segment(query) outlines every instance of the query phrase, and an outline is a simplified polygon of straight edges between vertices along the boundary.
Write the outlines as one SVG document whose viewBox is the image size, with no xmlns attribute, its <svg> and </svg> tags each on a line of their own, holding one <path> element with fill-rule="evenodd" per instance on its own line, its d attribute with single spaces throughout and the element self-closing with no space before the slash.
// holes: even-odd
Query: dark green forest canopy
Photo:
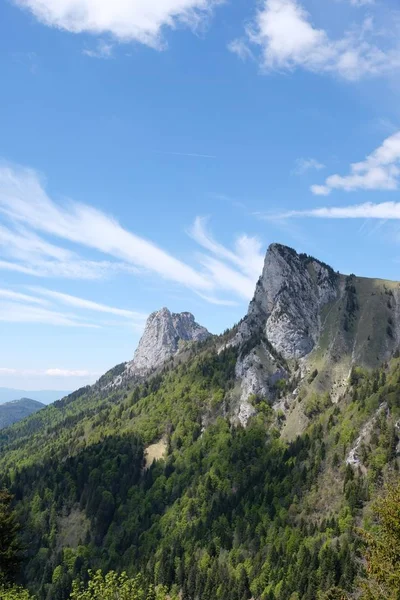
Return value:
<svg viewBox="0 0 400 600">
<path fill-rule="evenodd" d="M 236 349 L 229 349 L 218 354 L 210 343 L 192 360 L 165 370 L 142 384 L 128 383 L 121 388 L 88 388 L 10 428 L 0 436 L 2 482 L 16 495 L 16 508 L 24 529 L 23 543 L 27 546 L 23 580 L 40 600 L 63 600 L 68 598 L 74 578 L 86 579 L 88 569 L 125 570 L 132 576 L 140 572 L 148 584 L 162 584 L 183 595 L 183 600 L 245 599 L 282 600 L 312 600 L 334 588 L 352 591 L 359 562 L 355 557 L 359 543 L 354 530 L 383 481 L 397 474 L 397 425 L 400 409 L 400 361 L 370 373 L 355 368 L 348 392 L 338 405 L 316 401 L 306 432 L 290 443 L 281 439 L 276 414 L 265 401 L 246 429 L 231 425 L 226 409 L 235 387 Z M 363 424 L 372 419 L 371 434 L 360 452 L 362 462 L 359 468 L 346 465 L 346 459 Z M 145 469 L 145 448 L 162 439 L 166 442 L 166 457 Z"/>
</svg>

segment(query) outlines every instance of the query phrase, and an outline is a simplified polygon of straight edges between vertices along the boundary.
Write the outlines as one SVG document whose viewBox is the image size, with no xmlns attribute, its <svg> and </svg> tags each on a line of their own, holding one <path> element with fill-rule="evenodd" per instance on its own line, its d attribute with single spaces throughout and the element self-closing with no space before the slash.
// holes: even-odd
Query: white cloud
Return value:
<svg viewBox="0 0 400 600">
<path fill-rule="evenodd" d="M 204 248 L 208 250 L 213 254 L 234 264 L 251 280 L 253 287 L 253 293 L 255 284 L 262 271 L 265 254 L 263 250 L 261 242 L 256 238 L 242 235 L 237 238 L 234 252 L 228 249 L 220 243 L 216 242 L 210 233 L 206 228 L 207 219 L 203 217 L 197 217 L 189 233 L 194 240 Z M 214 272 L 215 263 L 212 270 Z"/>
<path fill-rule="evenodd" d="M 296 160 L 295 168 L 294 168 L 291 174 L 298 175 L 302 175 L 311 170 L 321 170 L 325 168 L 325 165 L 313 158 L 300 158 Z"/>
<path fill-rule="evenodd" d="M 232 40 L 228 45 L 228 50 L 235 54 L 242 60 L 251 59 L 255 58 L 253 53 L 244 39 L 239 39 Z"/>
<path fill-rule="evenodd" d="M 377 46 L 372 40 L 373 34 L 373 22 L 369 17 L 359 28 L 347 31 L 341 38 L 331 39 L 325 29 L 319 29 L 313 25 L 310 15 L 297 0 L 264 0 L 253 21 L 246 29 L 246 36 L 230 44 L 230 49 L 243 58 L 247 58 L 245 48 L 253 54 L 258 51 L 258 57 L 262 68 L 268 71 L 276 70 L 280 71 L 293 70 L 300 67 L 314 73 L 334 73 L 348 80 L 357 80 L 364 76 L 380 75 L 400 68 L 400 53 L 398 47 Z"/>
<path fill-rule="evenodd" d="M 250 300 L 254 293 L 256 280 L 230 267 L 225 263 L 212 257 L 203 255 L 205 256 L 200 256 L 200 261 L 211 275 L 214 280 L 219 282 L 219 285 L 226 290 L 233 293 L 246 300 Z M 257 275 L 259 276 L 261 272 Z"/>
<path fill-rule="evenodd" d="M 49 303 L 45 300 L 41 298 L 37 298 L 32 296 L 17 292 L 7 289 L 0 289 L 0 298 L 4 298 L 21 302 L 32 304 L 36 304 L 44 306 L 47 306 Z"/>
<path fill-rule="evenodd" d="M 105 40 L 100 40 L 94 49 L 84 49 L 83 54 L 91 58 L 95 58 L 106 59 L 112 57 L 113 49 L 113 44 L 103 41 Z"/>
<path fill-rule="evenodd" d="M 203 291 L 212 289 L 212 283 L 201 273 L 159 248 L 154 244 L 126 230 L 113 218 L 87 205 L 72 202 L 65 206 L 58 205 L 51 200 L 43 188 L 35 171 L 21 168 L 0 167 L 0 211 L 8 217 L 29 227 L 99 251 L 124 261 L 130 264 L 157 274 L 166 279 Z"/>
<path fill-rule="evenodd" d="M 96 321 L 91 317 L 88 323 L 86 318 L 79 313 L 63 313 L 58 306 L 55 310 L 52 304 L 72 306 L 76 309 L 98 313 L 108 313 L 127 320 L 137 332 L 142 332 L 148 315 L 143 313 L 126 309 L 122 309 L 85 299 L 40 287 L 30 286 L 31 291 L 45 298 L 26 294 L 9 289 L 0 288 L 0 309 L 3 313 L 0 317 L 0 321 L 20 323 L 39 323 L 58 326 L 77 327 L 114 327 L 119 326 L 121 322 Z"/>
<path fill-rule="evenodd" d="M 40 258 L 55 259 L 58 261 L 67 261 L 74 257 L 74 254 L 70 251 L 59 247 L 44 240 L 32 232 L 20 226 L 17 230 L 12 230 L 4 226 L 0 225 L 0 245 L 2 249 L 15 258 L 25 260 L 27 256 Z"/>
<path fill-rule="evenodd" d="M 0 260 L 0 270 L 4 270 L 18 272 L 40 278 L 60 278 L 71 279 L 94 280 L 108 278 L 111 274 L 121 272 L 135 272 L 133 268 L 121 263 L 102 261 L 97 261 L 73 260 L 66 262 L 33 260 L 27 257 L 27 262 L 32 264 L 30 266 L 10 261 L 4 261 Z"/>
<path fill-rule="evenodd" d="M 132 271 L 132 266 L 119 262 L 85 260 L 74 252 L 48 242 L 34 233 L 21 226 L 12 229 L 0 224 L 0 249 L 4 255 L 15 260 L 0 260 L 0 270 L 5 270 L 23 273 L 37 277 L 44 277 L 93 280 L 102 279 L 113 273 L 121 271 Z"/>
<path fill-rule="evenodd" d="M 256 238 L 242 234 L 238 236 L 231 250 L 215 240 L 207 230 L 205 219 L 198 217 L 190 231 L 191 237 L 212 255 L 198 257 L 199 268 L 195 268 L 173 256 L 150 241 L 138 236 L 123 228 L 115 219 L 88 205 L 71 202 L 60 204 L 53 201 L 47 194 L 35 170 L 0 165 L 0 216 L 11 224 L 13 229 L 0 224 L 0 246 L 3 256 L 0 261 L 0 270 L 11 270 L 28 275 L 94 279 L 117 271 L 128 271 L 143 275 L 152 274 L 186 287 L 212 304 L 231 305 L 235 303 L 232 294 L 242 300 L 251 298 L 257 280 L 263 268 L 264 252 L 261 242 Z M 99 312 L 106 312 L 130 318 L 135 327 L 141 328 L 143 315 L 133 311 L 111 307 L 56 291 L 33 288 L 36 292 L 59 303 Z M 42 235 L 61 239 L 66 243 L 78 245 L 112 257 L 114 261 L 88 261 L 70 248 L 63 248 L 47 241 Z M 222 293 L 229 293 L 228 297 L 218 297 Z"/>
<path fill-rule="evenodd" d="M 84 370 L 73 370 L 67 369 L 54 368 L 45 370 L 43 374 L 46 376 L 55 377 L 85 377 L 85 378 L 95 374 L 91 373 L 90 371 Z"/>
<path fill-rule="evenodd" d="M 326 196 L 330 194 L 330 190 L 327 186 L 321 185 L 312 185 L 310 189 L 315 195 Z"/>
<path fill-rule="evenodd" d="M 8 368 L 0 368 L 0 375 L 13 375 L 17 374 L 17 370 L 16 369 Z"/>
<path fill-rule="evenodd" d="M 335 219 L 385 219 L 387 220 L 400 219 L 400 202 L 387 202 L 375 204 L 369 202 L 345 207 L 322 207 L 314 209 L 301 211 L 289 211 L 276 215 L 265 215 L 265 218 L 276 219 L 282 219 L 296 217 L 307 217 Z"/>
<path fill-rule="evenodd" d="M 342 176 L 335 174 L 327 178 L 324 185 L 315 185 L 311 187 L 312 192 L 317 195 L 327 195 L 334 189 L 341 189 L 346 191 L 363 190 L 397 190 L 399 186 L 400 176 L 400 131 L 385 139 L 381 146 L 380 146 L 362 162 L 353 163 L 350 168 L 350 175 Z"/>
<path fill-rule="evenodd" d="M 350 4 L 354 6 L 359 7 L 364 6 L 371 5 L 375 4 L 375 0 L 350 0 Z"/>
<path fill-rule="evenodd" d="M 39 272 L 32 268 L 20 264 L 14 263 L 7 261 L 0 260 L 0 270 L 3 270 L 17 272 L 29 275 L 38 276 Z"/>
<path fill-rule="evenodd" d="M 12 302 L 0 301 L 0 321 L 11 323 L 20 323 L 43 324 L 56 326 L 71 327 L 97 328 L 97 325 L 80 320 L 79 316 L 66 314 L 36 306 L 31 306 L 27 304 L 22 304 L 18 302 Z"/>
<path fill-rule="evenodd" d="M 47 297 L 64 304 L 79 308 L 97 312 L 108 313 L 123 317 L 137 322 L 144 323 L 148 315 L 146 314 L 130 310 L 117 308 L 106 305 L 74 296 L 39 287 L 33 287 L 32 290 Z"/>
<path fill-rule="evenodd" d="M 6 368 L 0 368 L 0 375 L 8 376 L 12 376 L 16 375 L 21 376 L 29 376 L 60 377 L 64 378 L 71 377 L 85 378 L 98 376 L 99 372 L 92 372 L 88 370 L 69 369 L 61 368 L 37 369 L 28 369 Z"/>
<path fill-rule="evenodd" d="M 199 296 L 206 301 L 211 304 L 213 304 L 219 306 L 236 306 L 239 304 L 238 303 L 232 300 L 218 298 L 197 292 L 198 296 Z"/>
<path fill-rule="evenodd" d="M 220 0 L 65 0 L 13 0 L 16 4 L 31 11 L 39 21 L 46 25 L 66 30 L 75 33 L 110 34 L 116 39 L 123 42 L 137 41 L 155 48 L 163 48 L 162 31 L 164 27 L 175 28 L 180 24 L 196 29 L 210 13 L 211 10 Z"/>
</svg>

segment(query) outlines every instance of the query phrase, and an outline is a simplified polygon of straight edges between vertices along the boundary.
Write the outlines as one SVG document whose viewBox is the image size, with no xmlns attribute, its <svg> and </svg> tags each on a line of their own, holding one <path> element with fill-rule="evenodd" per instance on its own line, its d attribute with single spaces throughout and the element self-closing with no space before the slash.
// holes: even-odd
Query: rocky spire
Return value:
<svg viewBox="0 0 400 600">
<path fill-rule="evenodd" d="M 286 358 L 296 358 L 304 356 L 312 350 L 319 336 L 321 308 L 337 296 L 337 276 L 329 266 L 304 254 L 299 254 L 290 248 L 279 244 L 271 244 L 268 249 L 262 274 L 257 284 L 253 300 L 250 304 L 247 319 L 261 325 L 270 343 Z"/>
<path fill-rule="evenodd" d="M 133 359 L 129 364 L 129 370 L 134 373 L 139 374 L 144 374 L 161 365 L 169 358 L 177 353 L 181 349 L 182 342 L 195 341 L 203 341 L 210 335 L 206 328 L 199 325 L 192 314 L 188 312 L 178 313 L 171 313 L 166 307 L 153 313 L 148 317 L 143 335 L 142 336 Z"/>
</svg>

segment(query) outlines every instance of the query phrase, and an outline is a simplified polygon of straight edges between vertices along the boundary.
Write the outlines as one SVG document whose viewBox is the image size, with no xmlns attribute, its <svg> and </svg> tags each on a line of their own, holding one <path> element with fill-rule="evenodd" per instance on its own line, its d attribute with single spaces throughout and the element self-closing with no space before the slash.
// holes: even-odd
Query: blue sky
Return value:
<svg viewBox="0 0 400 600">
<path fill-rule="evenodd" d="M 246 311 L 268 244 L 277 240 L 322 259 L 343 272 L 399 279 L 400 88 L 400 8 L 395 0 L 265 0 L 261 2 L 198 0 L 9 0 L 0 4 L 0 247 L 0 387 L 72 389 L 92 381 L 110 367 L 132 357 L 147 315 L 164 305 L 175 311 L 189 310 L 213 332 L 219 332 L 237 322 Z"/>
</svg>

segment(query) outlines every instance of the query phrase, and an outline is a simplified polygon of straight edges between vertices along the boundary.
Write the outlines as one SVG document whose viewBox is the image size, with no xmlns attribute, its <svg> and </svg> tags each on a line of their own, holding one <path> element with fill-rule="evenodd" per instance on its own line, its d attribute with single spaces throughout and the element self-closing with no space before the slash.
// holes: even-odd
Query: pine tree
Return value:
<svg viewBox="0 0 400 600">
<path fill-rule="evenodd" d="M 18 537 L 19 526 L 15 512 L 12 508 L 12 502 L 13 498 L 7 490 L 0 490 L 0 577 L 9 580 L 13 580 L 16 574 L 21 558 L 21 548 Z"/>
</svg>

